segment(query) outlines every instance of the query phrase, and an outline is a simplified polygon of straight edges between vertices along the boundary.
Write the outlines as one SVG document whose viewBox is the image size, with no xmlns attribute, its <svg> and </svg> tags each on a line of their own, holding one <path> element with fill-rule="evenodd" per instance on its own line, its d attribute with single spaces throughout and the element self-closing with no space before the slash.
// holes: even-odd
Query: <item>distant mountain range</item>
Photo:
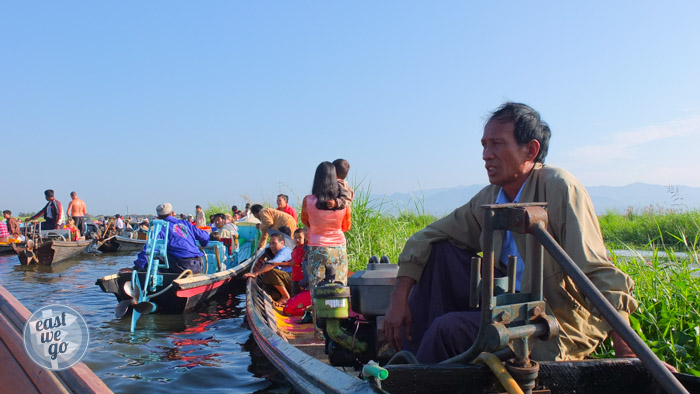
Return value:
<svg viewBox="0 0 700 394">
<path fill-rule="evenodd" d="M 640 210 L 645 208 L 684 210 L 700 209 L 700 188 L 684 186 L 666 186 L 641 183 L 634 183 L 626 186 L 590 186 L 586 187 L 593 201 L 597 214 L 601 215 L 609 211 L 623 212 L 630 208 Z M 450 188 L 434 189 L 404 193 L 395 193 L 388 195 L 372 195 L 374 201 L 384 201 L 383 211 L 398 213 L 404 209 L 413 212 L 423 210 L 438 217 L 443 216 L 465 203 L 486 185 L 472 185 Z"/>
</svg>

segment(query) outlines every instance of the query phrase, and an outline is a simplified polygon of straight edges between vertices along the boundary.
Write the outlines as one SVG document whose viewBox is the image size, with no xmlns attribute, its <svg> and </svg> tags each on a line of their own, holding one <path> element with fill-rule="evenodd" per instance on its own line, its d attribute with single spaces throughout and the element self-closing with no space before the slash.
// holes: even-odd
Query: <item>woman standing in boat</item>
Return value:
<svg viewBox="0 0 700 394">
<path fill-rule="evenodd" d="M 340 209 L 329 209 L 326 202 L 338 197 L 338 184 L 335 167 L 328 161 L 320 163 L 316 170 L 311 194 L 304 197 L 302 204 L 302 223 L 309 228 L 308 240 L 309 250 L 306 256 L 307 266 L 309 277 L 309 288 L 313 289 L 324 277 L 327 266 L 332 266 L 336 273 L 335 280 L 347 284 L 348 262 L 347 258 L 345 232 L 351 228 L 351 210 L 350 206 Z"/>
</svg>

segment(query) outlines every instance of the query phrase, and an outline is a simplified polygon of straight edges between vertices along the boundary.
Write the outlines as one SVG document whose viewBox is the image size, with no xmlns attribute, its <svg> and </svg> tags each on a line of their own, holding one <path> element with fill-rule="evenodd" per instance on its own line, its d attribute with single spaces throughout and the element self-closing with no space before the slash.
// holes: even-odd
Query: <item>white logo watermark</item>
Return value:
<svg viewBox="0 0 700 394">
<path fill-rule="evenodd" d="M 86 322 L 80 314 L 72 308 L 60 305 L 50 305 L 41 308 L 32 314 L 25 325 L 23 335 L 25 349 L 32 360 L 41 367 L 55 371 L 70 368 L 81 360 L 87 351 L 89 339 L 89 332 Z"/>
</svg>

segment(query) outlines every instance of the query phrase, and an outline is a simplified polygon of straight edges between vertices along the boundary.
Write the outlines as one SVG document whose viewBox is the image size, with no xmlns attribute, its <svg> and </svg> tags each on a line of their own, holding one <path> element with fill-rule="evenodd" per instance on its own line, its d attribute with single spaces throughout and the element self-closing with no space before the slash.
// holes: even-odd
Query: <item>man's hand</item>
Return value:
<svg viewBox="0 0 700 394">
<path fill-rule="evenodd" d="M 411 340 L 410 328 L 412 321 L 411 313 L 408 303 L 408 295 L 415 282 L 412 278 L 404 276 L 397 278 L 397 282 L 393 291 L 391 301 L 385 316 L 383 327 L 385 337 L 394 350 L 398 351 L 403 348 L 402 337 L 402 329 L 405 329 L 406 337 Z"/>
<path fill-rule="evenodd" d="M 613 343 L 613 347 L 615 351 L 615 356 L 618 358 L 639 358 L 636 354 L 622 338 L 616 331 L 611 331 L 609 334 L 611 338 Z M 676 369 L 676 368 L 662 360 L 661 360 L 664 365 L 670 372 L 675 373 L 679 372 Z"/>
<path fill-rule="evenodd" d="M 256 275 L 252 273 L 247 273 L 243 275 L 244 280 L 245 279 L 250 278 L 254 278 L 252 279 L 256 278 Z"/>
</svg>

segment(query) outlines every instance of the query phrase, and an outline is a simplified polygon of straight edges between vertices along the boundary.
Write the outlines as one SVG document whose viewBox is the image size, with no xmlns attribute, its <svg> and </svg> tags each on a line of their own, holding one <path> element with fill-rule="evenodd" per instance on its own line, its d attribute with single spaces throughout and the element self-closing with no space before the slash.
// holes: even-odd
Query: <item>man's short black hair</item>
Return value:
<svg viewBox="0 0 700 394">
<path fill-rule="evenodd" d="M 514 134 L 516 140 L 520 146 L 523 146 L 532 140 L 537 140 L 541 146 L 535 162 L 543 163 L 548 151 L 548 145 L 551 135 L 551 131 L 547 123 L 542 120 L 539 113 L 535 110 L 527 105 L 520 103 L 506 102 L 490 115 L 489 121 L 494 120 L 506 123 L 513 123 L 515 127 Z"/>
<path fill-rule="evenodd" d="M 12 212 L 9 210 L 4 210 L 3 213 L 4 214 L 12 215 Z"/>
<path fill-rule="evenodd" d="M 221 218 L 223 220 L 225 220 L 225 214 L 222 213 L 218 213 L 213 215 L 213 220 L 216 221 L 216 219 Z"/>
<path fill-rule="evenodd" d="M 336 170 L 336 174 L 337 178 L 342 179 L 344 180 L 347 176 L 349 172 L 350 168 L 350 165 L 348 161 L 344 159 L 340 158 L 335 160 L 332 163 L 334 166 Z"/>
<path fill-rule="evenodd" d="M 48 189 L 44 191 L 45 197 L 54 197 L 54 190 L 52 189 Z"/>
<path fill-rule="evenodd" d="M 278 230 L 278 231 L 291 237 L 292 233 L 290 228 L 287 226 L 281 226 Z"/>
<path fill-rule="evenodd" d="M 270 239 L 274 238 L 278 240 L 280 242 L 285 243 L 285 241 L 284 234 L 281 232 L 277 233 L 275 233 L 270 235 Z"/>
<path fill-rule="evenodd" d="M 259 204 L 255 204 L 250 207 L 250 210 L 253 215 L 257 215 L 263 208 L 263 206 Z"/>
</svg>

